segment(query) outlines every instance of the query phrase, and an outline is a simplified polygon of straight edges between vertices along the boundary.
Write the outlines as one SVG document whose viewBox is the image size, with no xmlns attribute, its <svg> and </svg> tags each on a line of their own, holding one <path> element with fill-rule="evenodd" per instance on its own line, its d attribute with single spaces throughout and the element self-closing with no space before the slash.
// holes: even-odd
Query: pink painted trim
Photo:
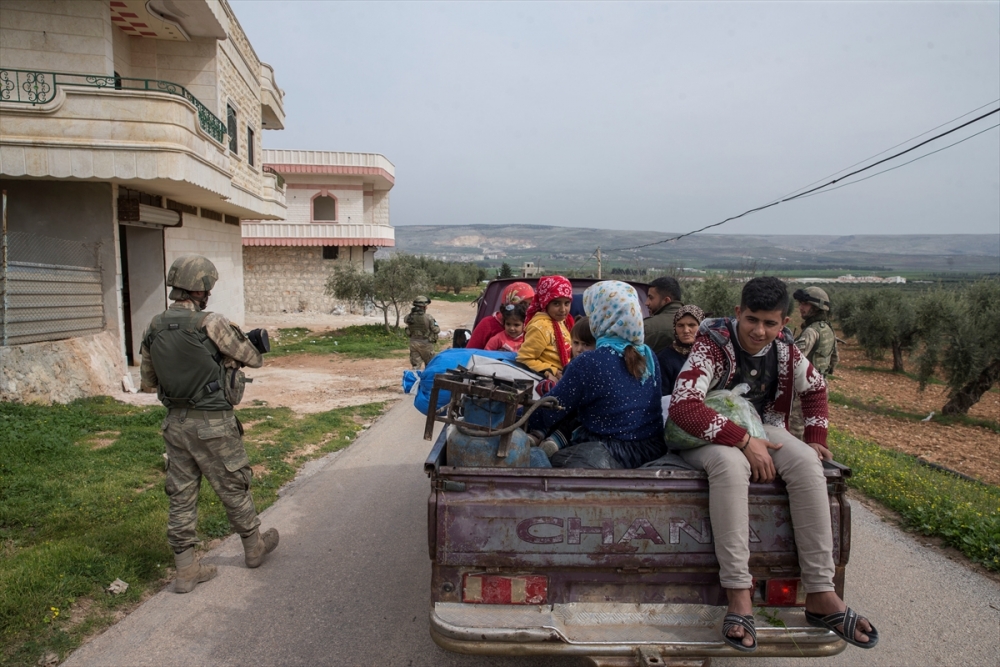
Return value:
<svg viewBox="0 0 1000 667">
<path fill-rule="evenodd" d="M 344 239 L 338 238 L 334 239 L 330 238 L 243 238 L 243 246 L 365 246 L 395 247 L 394 239 L 370 238 L 356 238 Z"/>
<path fill-rule="evenodd" d="M 302 174 L 307 173 L 320 174 L 367 175 L 380 176 L 394 184 L 394 177 L 382 168 L 327 165 L 278 164 L 269 163 L 266 165 L 273 168 L 281 174 Z"/>
<path fill-rule="evenodd" d="M 362 191 L 364 186 L 351 184 L 294 184 L 288 183 L 285 188 L 292 189 L 313 189 L 313 190 L 325 188 L 329 190 L 339 190 Z"/>
<path fill-rule="evenodd" d="M 310 218 L 311 222 L 328 223 L 337 223 L 340 210 L 339 200 L 335 195 L 331 194 L 327 188 L 323 187 L 320 191 L 313 195 L 310 200 Z M 314 200 L 324 196 L 334 199 L 334 219 L 330 220 L 326 219 L 322 220 L 315 219 L 314 206 Z"/>
</svg>

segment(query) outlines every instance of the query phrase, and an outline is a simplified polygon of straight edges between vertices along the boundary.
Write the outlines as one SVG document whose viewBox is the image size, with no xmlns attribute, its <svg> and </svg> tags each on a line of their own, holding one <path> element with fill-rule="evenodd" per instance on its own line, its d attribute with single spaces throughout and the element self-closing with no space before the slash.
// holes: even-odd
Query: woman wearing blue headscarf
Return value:
<svg viewBox="0 0 1000 667">
<path fill-rule="evenodd" d="M 635 468 L 666 453 L 663 432 L 660 372 L 655 354 L 645 345 L 642 313 L 637 292 L 629 285 L 619 281 L 602 281 L 588 288 L 583 296 L 584 309 L 596 341 L 596 350 L 581 354 L 566 366 L 562 377 L 548 395 L 557 398 L 566 412 L 538 411 L 531 429 L 546 430 L 568 412 L 576 412 L 581 425 L 573 434 L 571 447 L 584 442 L 600 442 L 623 468 Z M 552 459 L 555 465 L 561 456 L 557 452 Z"/>
</svg>

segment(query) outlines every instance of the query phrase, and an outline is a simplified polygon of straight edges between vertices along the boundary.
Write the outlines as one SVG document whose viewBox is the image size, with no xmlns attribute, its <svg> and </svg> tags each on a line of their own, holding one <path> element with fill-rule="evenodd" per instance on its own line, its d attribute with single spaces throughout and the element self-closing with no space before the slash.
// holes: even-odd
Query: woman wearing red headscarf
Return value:
<svg viewBox="0 0 1000 667">
<path fill-rule="evenodd" d="M 563 276 L 547 276 L 539 279 L 534 296 L 527 312 L 524 341 L 518 353 L 517 361 L 550 380 L 557 380 L 561 378 L 563 369 L 571 360 L 571 341 L 569 329 L 572 325 L 570 314 L 573 293 L 570 281 Z"/>
<path fill-rule="evenodd" d="M 529 284 L 522 282 L 516 282 L 507 286 L 502 293 L 500 303 L 500 308 L 493 316 L 484 318 L 475 328 L 465 348 L 478 349 L 483 349 L 492 337 L 504 330 L 502 312 L 504 306 L 531 300 L 534 296 L 534 292 Z"/>
</svg>

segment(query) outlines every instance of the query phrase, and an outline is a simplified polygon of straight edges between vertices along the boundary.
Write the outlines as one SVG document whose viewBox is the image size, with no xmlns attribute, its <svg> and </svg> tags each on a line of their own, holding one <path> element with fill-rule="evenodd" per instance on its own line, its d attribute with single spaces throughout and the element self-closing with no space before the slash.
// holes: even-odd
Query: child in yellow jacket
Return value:
<svg viewBox="0 0 1000 667">
<path fill-rule="evenodd" d="M 572 287 L 569 280 L 561 276 L 547 276 L 540 279 L 528 311 L 524 339 L 516 360 L 550 380 L 557 380 L 561 378 L 563 369 L 571 358 L 570 333 L 566 323 L 572 302 Z"/>
</svg>

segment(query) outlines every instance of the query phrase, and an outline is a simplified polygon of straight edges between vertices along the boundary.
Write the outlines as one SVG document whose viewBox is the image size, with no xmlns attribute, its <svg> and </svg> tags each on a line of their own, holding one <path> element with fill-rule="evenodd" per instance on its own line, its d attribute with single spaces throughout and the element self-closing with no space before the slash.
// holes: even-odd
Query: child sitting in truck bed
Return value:
<svg viewBox="0 0 1000 667">
<path fill-rule="evenodd" d="M 518 352 L 524 341 L 524 327 L 526 316 L 526 306 L 520 303 L 504 305 L 499 312 L 502 317 L 503 330 L 493 336 L 486 345 L 484 349 L 490 351 L 501 351 Z"/>
<path fill-rule="evenodd" d="M 550 380 L 558 380 L 571 358 L 570 332 L 567 326 L 573 294 L 570 281 L 563 276 L 547 276 L 539 279 L 534 296 L 528 309 L 524 341 L 519 349 L 517 361 L 537 373 Z M 574 325 L 570 318 L 569 326 Z"/>
<path fill-rule="evenodd" d="M 636 468 L 666 453 L 660 396 L 661 384 L 659 367 L 652 350 L 643 343 L 644 337 L 641 307 L 635 289 L 621 281 L 603 281 L 592 286 L 584 293 L 584 305 L 596 343 L 596 350 L 582 354 L 568 365 L 562 378 L 547 395 L 558 399 L 565 411 L 540 410 L 533 417 L 530 428 L 548 431 L 568 413 L 576 413 L 581 425 L 575 430 L 568 451 L 579 444 L 599 442 L 623 468 Z"/>
<path fill-rule="evenodd" d="M 563 414 L 563 418 L 547 433 L 542 431 L 535 431 L 529 434 L 539 442 L 538 446 L 551 458 L 558 450 L 568 446 L 572 433 L 580 424 L 576 414 Z M 593 351 L 596 346 L 596 341 L 590 329 L 590 319 L 585 316 L 577 319 L 571 331 L 571 337 L 572 359 L 576 359 L 585 352 Z M 546 395 L 555 386 L 555 382 L 545 381 L 538 384 L 539 395 Z"/>
</svg>

